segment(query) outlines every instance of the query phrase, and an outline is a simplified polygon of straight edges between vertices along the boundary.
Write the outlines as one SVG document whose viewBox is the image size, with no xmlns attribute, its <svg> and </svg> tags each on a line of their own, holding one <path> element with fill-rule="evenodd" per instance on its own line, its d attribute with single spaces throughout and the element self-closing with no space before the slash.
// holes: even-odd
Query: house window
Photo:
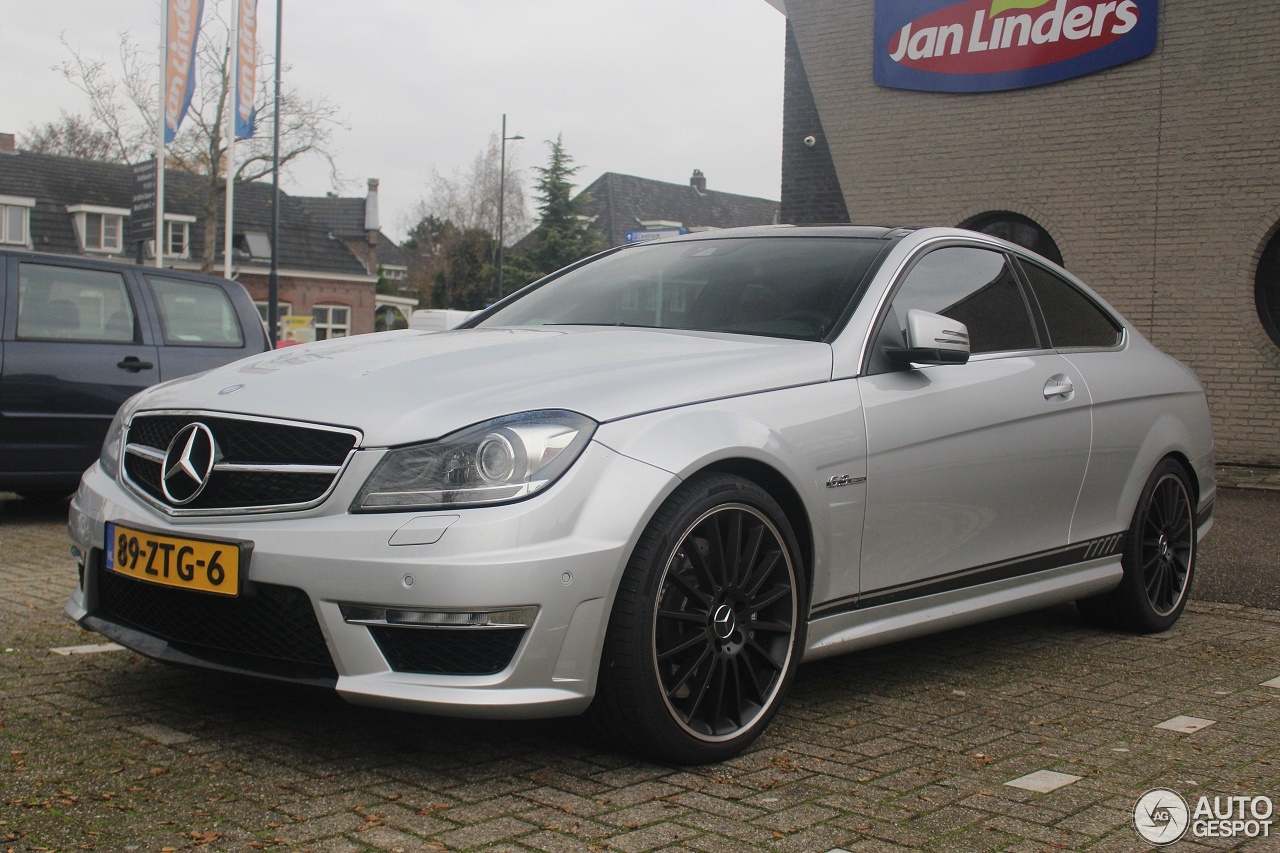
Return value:
<svg viewBox="0 0 1280 853">
<path fill-rule="evenodd" d="M 1255 277 L 1255 294 L 1256 306 L 1261 324 L 1273 342 L 1280 348 L 1280 229 L 1272 237 L 1264 249 L 1258 264 Z"/>
<path fill-rule="evenodd" d="M 291 302 L 282 301 L 278 301 L 277 306 L 276 339 L 281 340 L 284 338 L 282 318 L 293 314 L 293 306 Z M 269 303 L 265 301 L 255 301 L 255 306 L 263 323 L 264 329 L 267 328 L 267 316 L 269 307 Z"/>
<path fill-rule="evenodd" d="M 233 253 L 242 258 L 257 260 L 269 260 L 272 254 L 270 236 L 264 232 L 246 232 L 233 235 Z"/>
<path fill-rule="evenodd" d="M 23 246 L 28 245 L 29 219 L 29 211 L 34 205 L 34 199 L 5 196 L 0 196 L 0 243 Z"/>
<path fill-rule="evenodd" d="M 123 240 L 123 218 L 130 213 L 127 209 L 111 208 L 87 205 L 75 205 L 67 208 L 68 212 L 74 215 L 81 242 L 82 250 L 117 253 L 122 250 Z"/>
<path fill-rule="evenodd" d="M 313 308 L 315 335 L 317 341 L 348 336 L 350 332 L 350 308 L 345 306 L 329 305 L 318 305 Z"/>
<path fill-rule="evenodd" d="M 180 258 L 190 258 L 190 237 L 191 221 L 184 217 L 180 219 L 166 215 L 166 248 L 165 253 L 167 257 Z"/>
</svg>

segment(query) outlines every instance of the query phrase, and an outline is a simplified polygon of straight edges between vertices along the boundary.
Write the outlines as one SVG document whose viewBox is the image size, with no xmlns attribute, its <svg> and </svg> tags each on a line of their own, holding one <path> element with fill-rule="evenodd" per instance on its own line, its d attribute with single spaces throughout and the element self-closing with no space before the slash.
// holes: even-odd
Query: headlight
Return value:
<svg viewBox="0 0 1280 853">
<path fill-rule="evenodd" d="M 389 450 L 371 474 L 351 507 L 353 511 L 436 509 L 503 503 L 528 497 L 547 487 L 570 467 L 589 441 L 597 424 L 585 416 L 565 411 L 535 411 L 500 418 L 467 428 L 433 442 Z"/>
<path fill-rule="evenodd" d="M 118 474 L 125 419 L 123 415 L 127 404 L 118 410 L 111 423 L 100 452 L 99 463 L 102 470 L 110 479 L 115 479 Z"/>
</svg>

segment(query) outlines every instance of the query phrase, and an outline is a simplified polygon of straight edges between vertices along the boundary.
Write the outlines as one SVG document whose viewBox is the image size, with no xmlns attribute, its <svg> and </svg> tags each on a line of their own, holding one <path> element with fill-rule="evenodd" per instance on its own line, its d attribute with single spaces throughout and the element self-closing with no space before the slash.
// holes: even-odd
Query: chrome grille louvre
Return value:
<svg viewBox="0 0 1280 853">
<path fill-rule="evenodd" d="M 357 430 L 263 418 L 196 411 L 136 413 L 126 431 L 122 468 L 126 484 L 143 499 L 170 515 L 206 515 L 297 510 L 317 505 L 329 494 L 362 436 Z M 166 496 L 162 483 L 165 455 L 174 439 L 187 425 L 201 423 L 211 431 L 217 448 L 217 458 L 204 486 L 195 498 L 180 506 Z"/>
</svg>

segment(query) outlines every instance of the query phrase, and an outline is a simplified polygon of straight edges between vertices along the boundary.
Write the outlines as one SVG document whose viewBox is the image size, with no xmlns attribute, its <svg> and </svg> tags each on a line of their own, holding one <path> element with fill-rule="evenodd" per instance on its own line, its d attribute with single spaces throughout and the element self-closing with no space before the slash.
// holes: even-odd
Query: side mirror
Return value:
<svg viewBox="0 0 1280 853">
<path fill-rule="evenodd" d="M 910 309 L 907 314 L 905 348 L 891 348 L 885 351 L 889 358 L 900 365 L 921 364 L 938 365 L 967 363 L 970 353 L 969 335 L 966 325 L 947 317 L 917 309 Z"/>
</svg>

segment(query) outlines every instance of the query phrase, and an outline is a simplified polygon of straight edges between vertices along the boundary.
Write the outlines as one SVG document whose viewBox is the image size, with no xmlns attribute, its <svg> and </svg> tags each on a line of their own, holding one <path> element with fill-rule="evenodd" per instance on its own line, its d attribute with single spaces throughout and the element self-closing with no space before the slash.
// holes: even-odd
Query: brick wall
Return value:
<svg viewBox="0 0 1280 853">
<path fill-rule="evenodd" d="M 779 216 L 781 222 L 789 224 L 816 224 L 849 223 L 850 219 L 831 154 L 790 23 L 786 31 L 784 107 L 784 133 L 782 143 L 782 184 L 784 188 Z M 812 137 L 814 145 L 806 145 L 806 139 Z"/>
<path fill-rule="evenodd" d="M 279 298 L 281 302 L 290 302 L 295 315 L 310 316 L 314 307 L 318 305 L 337 305 L 351 308 L 351 335 L 374 332 L 375 287 L 373 283 L 348 282 L 281 275 L 279 281 Z M 244 272 L 237 278 L 247 289 L 255 301 L 266 302 L 268 283 L 267 276 Z"/>
<path fill-rule="evenodd" d="M 1264 332 L 1255 309 L 1254 286 L 1258 258 L 1280 222 L 1280 65 L 1273 56 L 1280 39 L 1280 0 L 1244 4 L 1198 0 L 1164 0 L 1155 54 L 1125 65 L 1048 86 L 1004 92 L 959 95 L 882 89 L 872 81 L 873 0 L 787 0 L 789 21 L 848 211 L 857 222 L 954 225 L 986 211 L 1009 210 L 1032 218 L 1051 234 L 1062 252 L 1066 266 L 1098 290 L 1161 347 L 1193 367 L 1209 389 L 1219 460 L 1280 464 L 1280 351 Z M 802 221 L 801 201 L 814 195 L 812 188 L 788 185 L 784 143 L 782 207 Z M 803 133 L 803 127 L 786 124 L 803 111 L 784 109 L 784 139 Z M 787 98 L 800 88 L 788 82 Z"/>
</svg>

